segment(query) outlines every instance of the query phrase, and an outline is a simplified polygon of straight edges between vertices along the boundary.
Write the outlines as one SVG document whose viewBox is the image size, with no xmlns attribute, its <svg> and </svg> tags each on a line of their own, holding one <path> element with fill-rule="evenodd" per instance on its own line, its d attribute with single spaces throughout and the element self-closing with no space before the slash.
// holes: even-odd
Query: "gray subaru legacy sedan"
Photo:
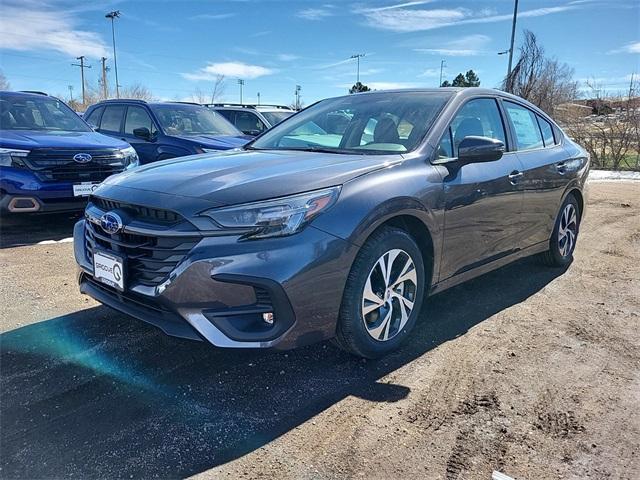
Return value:
<svg viewBox="0 0 640 480">
<path fill-rule="evenodd" d="M 75 258 L 80 267 L 79 290 L 107 305 L 160 328 L 169 335 L 208 342 L 219 347 L 291 348 L 331 338 L 353 354 L 374 359 L 395 349 L 411 335 L 425 297 L 502 266 L 517 259 L 536 254 L 551 267 L 564 267 L 571 261 L 585 207 L 585 184 L 589 167 L 589 155 L 565 135 L 548 115 L 521 99 L 499 91 L 477 88 L 455 89 L 430 89 L 369 92 L 321 101 L 291 117 L 238 150 L 173 159 L 139 167 L 107 179 L 91 197 L 84 218 L 75 225 Z"/>
</svg>

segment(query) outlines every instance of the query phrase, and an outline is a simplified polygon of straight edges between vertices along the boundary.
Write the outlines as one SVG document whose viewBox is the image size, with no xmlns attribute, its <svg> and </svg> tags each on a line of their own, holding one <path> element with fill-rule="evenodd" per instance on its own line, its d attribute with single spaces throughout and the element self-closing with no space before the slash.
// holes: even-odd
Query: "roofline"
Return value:
<svg viewBox="0 0 640 480">
<path fill-rule="evenodd" d="M 218 103 L 206 103 L 202 105 L 209 107 L 218 107 L 222 108 L 227 107 L 238 107 L 254 109 L 258 109 L 264 107 L 272 107 L 276 109 L 283 110 L 292 111 L 294 110 L 285 105 L 271 104 L 249 104 L 231 103 L 227 103 L 222 102 Z"/>
</svg>

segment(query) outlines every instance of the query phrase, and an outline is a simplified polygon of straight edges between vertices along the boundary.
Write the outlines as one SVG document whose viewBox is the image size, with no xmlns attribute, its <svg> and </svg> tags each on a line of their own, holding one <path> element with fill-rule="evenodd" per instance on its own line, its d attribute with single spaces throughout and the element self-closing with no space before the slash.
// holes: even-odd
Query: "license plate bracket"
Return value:
<svg viewBox="0 0 640 480">
<path fill-rule="evenodd" d="M 114 254 L 105 252 L 97 249 L 93 254 L 94 278 L 99 281 L 123 292 L 125 288 L 125 263 L 124 258 Z"/>
</svg>

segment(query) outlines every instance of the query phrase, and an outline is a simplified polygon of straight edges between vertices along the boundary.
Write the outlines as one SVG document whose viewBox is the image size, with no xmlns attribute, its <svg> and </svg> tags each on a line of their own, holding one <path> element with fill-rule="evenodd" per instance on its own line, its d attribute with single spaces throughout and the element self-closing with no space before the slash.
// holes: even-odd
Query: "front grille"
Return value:
<svg viewBox="0 0 640 480">
<path fill-rule="evenodd" d="M 105 211 L 120 209 L 125 211 L 135 219 L 160 224 L 173 224 L 178 222 L 182 218 L 177 213 L 167 210 L 158 209 L 137 205 L 133 205 L 97 197 L 91 196 L 90 202 Z"/>
<path fill-rule="evenodd" d="M 111 149 L 88 150 L 68 149 L 33 149 L 24 160 L 25 165 L 43 182 L 63 181 L 80 182 L 101 182 L 111 175 L 122 172 L 126 166 L 124 157 L 119 151 Z M 92 157 L 91 161 L 85 164 L 76 163 L 72 157 L 78 153 L 89 153 Z"/>
<path fill-rule="evenodd" d="M 88 261 L 93 264 L 93 251 L 98 250 L 109 252 L 121 257 L 125 260 L 126 279 L 127 287 L 137 284 L 149 286 L 156 286 L 166 280 L 169 275 L 184 259 L 188 253 L 199 241 L 200 237 L 187 231 L 183 235 L 177 236 L 143 235 L 125 233 L 109 234 L 97 225 L 87 221 L 85 231 L 85 238 Z M 146 224 L 152 229 L 159 224 L 155 222 Z"/>
</svg>

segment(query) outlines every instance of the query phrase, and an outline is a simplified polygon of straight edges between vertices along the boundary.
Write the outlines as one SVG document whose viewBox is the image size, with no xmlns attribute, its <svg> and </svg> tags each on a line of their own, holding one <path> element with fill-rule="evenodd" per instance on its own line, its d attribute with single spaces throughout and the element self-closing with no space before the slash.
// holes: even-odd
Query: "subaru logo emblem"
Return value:
<svg viewBox="0 0 640 480">
<path fill-rule="evenodd" d="M 74 154 L 73 159 L 74 161 L 81 164 L 85 164 L 91 161 L 92 160 L 92 156 L 90 154 L 86 153 L 79 153 L 75 155 Z"/>
<path fill-rule="evenodd" d="M 122 230 L 123 224 L 121 217 L 117 214 L 113 212 L 107 212 L 100 217 L 100 225 L 103 230 L 109 234 L 115 234 Z"/>
</svg>

